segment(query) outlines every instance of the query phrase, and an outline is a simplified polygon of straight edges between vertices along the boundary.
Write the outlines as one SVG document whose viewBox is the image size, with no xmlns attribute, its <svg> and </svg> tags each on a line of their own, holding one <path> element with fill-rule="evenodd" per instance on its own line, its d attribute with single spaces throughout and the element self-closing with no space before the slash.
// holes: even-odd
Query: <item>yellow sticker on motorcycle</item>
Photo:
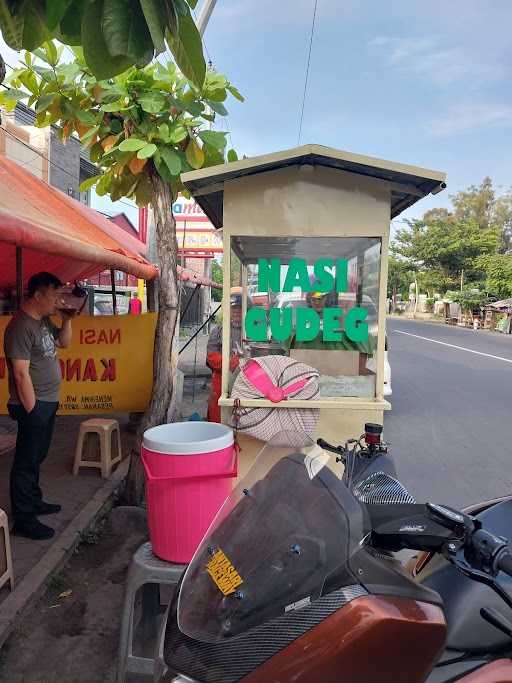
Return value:
<svg viewBox="0 0 512 683">
<path fill-rule="evenodd" d="M 206 570 L 220 591 L 226 596 L 232 594 L 243 581 L 242 577 L 238 573 L 223 551 L 218 549 L 206 565 Z"/>
</svg>

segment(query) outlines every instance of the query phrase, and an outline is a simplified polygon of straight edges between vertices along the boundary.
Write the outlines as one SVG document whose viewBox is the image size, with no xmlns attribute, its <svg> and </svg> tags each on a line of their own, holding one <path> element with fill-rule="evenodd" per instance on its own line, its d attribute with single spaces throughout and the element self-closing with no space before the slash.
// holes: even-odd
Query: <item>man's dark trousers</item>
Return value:
<svg viewBox="0 0 512 683">
<path fill-rule="evenodd" d="M 43 500 L 39 482 L 40 465 L 46 457 L 49 449 L 53 431 L 58 402 L 41 401 L 37 400 L 33 410 L 29 413 L 20 405 L 8 404 L 9 414 L 18 424 L 18 430 L 15 455 L 10 477 L 11 512 L 15 522 L 32 521 L 38 513 Z"/>
</svg>

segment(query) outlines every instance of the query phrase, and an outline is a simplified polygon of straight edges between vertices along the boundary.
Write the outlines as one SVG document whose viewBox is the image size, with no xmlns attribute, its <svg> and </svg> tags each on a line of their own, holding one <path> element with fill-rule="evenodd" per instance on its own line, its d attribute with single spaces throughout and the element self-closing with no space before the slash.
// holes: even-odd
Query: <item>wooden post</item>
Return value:
<svg viewBox="0 0 512 683">
<path fill-rule="evenodd" d="M 223 235 L 224 248 L 223 261 L 223 287 L 222 310 L 222 359 L 221 392 L 223 397 L 228 397 L 230 352 L 231 336 L 231 324 L 230 307 L 231 285 L 231 236 L 230 231 L 224 228 Z"/>
<path fill-rule="evenodd" d="M 384 377 L 385 353 L 386 323 L 386 309 L 387 287 L 388 265 L 389 239 L 387 235 L 382 236 L 380 264 L 379 293 L 378 320 L 377 354 L 376 363 L 376 397 L 379 401 L 383 399 Z"/>
<path fill-rule="evenodd" d="M 147 282 L 146 283 L 147 312 L 153 312 L 153 313 L 158 311 L 158 299 L 157 280 L 155 279 Z"/>
<path fill-rule="evenodd" d="M 88 313 L 90 316 L 94 316 L 94 307 L 95 291 L 93 286 L 89 286 L 87 287 L 88 295 Z"/>
<path fill-rule="evenodd" d="M 362 303 L 363 299 L 363 290 L 364 268 L 364 251 L 359 251 L 357 255 L 356 262 L 357 279 L 356 300 L 356 306 L 360 307 Z"/>
<path fill-rule="evenodd" d="M 16 309 L 20 310 L 23 300 L 23 252 L 22 247 L 16 246 Z"/>
<path fill-rule="evenodd" d="M 114 269 L 110 269 L 110 274 L 112 294 L 113 310 L 113 314 L 117 316 L 117 301 L 116 297 L 115 276 L 115 271 Z"/>
<path fill-rule="evenodd" d="M 245 263 L 241 263 L 241 275 L 242 297 L 242 327 L 241 342 L 244 338 L 244 326 L 248 305 L 248 267 Z"/>
</svg>

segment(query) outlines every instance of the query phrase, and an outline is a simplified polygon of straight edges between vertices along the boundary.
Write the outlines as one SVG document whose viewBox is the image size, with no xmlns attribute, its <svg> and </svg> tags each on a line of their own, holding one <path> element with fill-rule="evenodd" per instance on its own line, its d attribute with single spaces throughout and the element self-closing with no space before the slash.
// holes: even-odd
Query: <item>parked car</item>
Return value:
<svg viewBox="0 0 512 683">
<path fill-rule="evenodd" d="M 95 294 L 94 303 L 94 315 L 114 315 L 113 306 L 112 295 L 108 294 Z M 116 295 L 117 313 L 122 315 L 128 313 L 129 300 L 127 296 L 126 296 L 120 294 Z"/>
</svg>

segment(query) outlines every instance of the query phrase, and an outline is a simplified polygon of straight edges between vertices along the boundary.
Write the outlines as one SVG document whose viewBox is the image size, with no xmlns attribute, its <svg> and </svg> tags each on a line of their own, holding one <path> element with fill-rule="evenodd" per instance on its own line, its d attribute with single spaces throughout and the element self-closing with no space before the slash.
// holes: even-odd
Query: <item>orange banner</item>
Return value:
<svg viewBox="0 0 512 683">
<path fill-rule="evenodd" d="M 60 414 L 110 413 L 115 412 L 144 412 L 149 402 L 152 384 L 153 349 L 157 315 L 149 313 L 138 316 L 81 316 L 73 321 L 73 339 L 69 348 L 57 350 L 63 379 L 60 392 Z M 2 342 L 0 353 L 0 413 L 5 415 L 8 396 L 7 366 L 3 351 L 3 334 L 11 317 L 0 316 L 0 338 Z"/>
</svg>

